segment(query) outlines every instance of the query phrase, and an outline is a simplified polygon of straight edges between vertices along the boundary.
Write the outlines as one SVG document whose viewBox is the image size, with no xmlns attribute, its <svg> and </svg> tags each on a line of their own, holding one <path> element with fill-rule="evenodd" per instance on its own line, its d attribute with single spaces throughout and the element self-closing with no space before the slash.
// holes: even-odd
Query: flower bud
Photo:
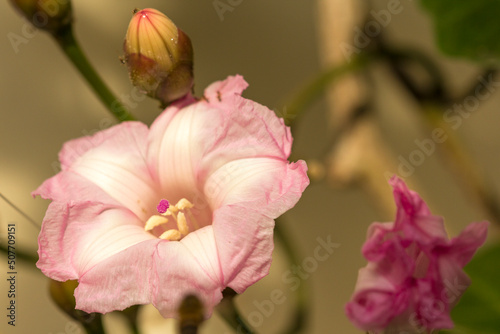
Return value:
<svg viewBox="0 0 500 334">
<path fill-rule="evenodd" d="M 52 34 L 55 34 L 61 30 L 70 27 L 72 20 L 72 15 L 71 4 L 69 0 L 10 0 L 14 7 L 36 27 L 42 30 L 47 31 Z"/>
<path fill-rule="evenodd" d="M 198 297 L 194 295 L 187 295 L 182 302 L 178 308 L 179 318 L 179 333 L 197 333 L 197 329 L 204 320 L 204 308 L 202 303 Z"/>
<path fill-rule="evenodd" d="M 125 62 L 128 67 L 132 83 L 149 96 L 160 100 L 164 106 L 184 96 L 189 93 L 193 85 L 193 54 L 191 42 L 188 36 L 179 29 L 175 25 L 169 18 L 162 13 L 154 9 L 150 8 L 136 11 L 129 25 L 124 44 Z"/>
</svg>

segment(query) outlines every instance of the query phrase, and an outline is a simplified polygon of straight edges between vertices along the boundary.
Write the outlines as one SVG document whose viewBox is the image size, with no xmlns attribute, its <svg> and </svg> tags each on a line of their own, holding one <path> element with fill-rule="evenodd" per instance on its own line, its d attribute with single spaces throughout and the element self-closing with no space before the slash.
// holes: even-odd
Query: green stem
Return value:
<svg viewBox="0 0 500 334">
<path fill-rule="evenodd" d="M 226 288 L 223 292 L 223 298 L 219 305 L 218 304 L 216 308 L 219 313 L 230 326 L 239 334 L 252 334 L 254 333 L 244 321 L 238 311 L 234 302 L 234 297 L 238 294 L 230 288 Z"/>
<path fill-rule="evenodd" d="M 431 129 L 441 128 L 445 131 L 447 138 L 443 145 L 444 151 L 441 157 L 463 187 L 468 195 L 474 197 L 476 201 L 482 208 L 493 223 L 500 224 L 500 209 L 497 192 L 485 179 L 484 174 L 481 169 L 474 161 L 470 152 L 466 150 L 465 146 L 461 144 L 456 132 L 452 131 L 447 123 L 442 120 L 442 111 L 438 112 L 438 118 L 432 107 L 427 106 L 424 112 L 425 119 L 428 123 Z"/>
<path fill-rule="evenodd" d="M 479 81 L 475 80 L 475 82 L 471 85 L 469 89 L 464 92 L 461 96 L 459 96 L 449 103 L 450 104 L 445 107 L 452 107 L 455 103 L 458 104 L 462 104 L 465 99 L 470 96 L 475 96 L 477 93 L 479 89 L 483 89 L 484 85 L 483 81 Z M 479 78 L 486 78 L 486 80 L 488 80 L 490 76 L 495 76 L 499 73 L 500 69 L 496 68 L 485 68 Z"/>
<path fill-rule="evenodd" d="M 137 319 L 139 310 L 141 306 L 139 305 L 134 305 L 120 312 L 126 319 L 128 323 L 129 324 L 133 334 L 138 334 L 140 333 L 139 329 L 137 325 Z"/>
<path fill-rule="evenodd" d="M 382 43 L 380 46 L 378 51 L 383 58 L 388 61 L 391 68 L 401 82 L 415 98 L 418 101 L 434 101 L 440 103 L 446 103 L 448 98 L 446 95 L 445 83 L 440 69 L 430 57 L 420 51 L 412 49 L 400 49 L 392 48 L 387 45 Z M 417 86 L 413 79 L 402 69 L 408 66 L 407 65 L 408 62 L 420 65 L 427 73 L 431 80 L 431 84 L 427 85 L 423 89 Z"/>
<path fill-rule="evenodd" d="M 87 59 L 75 38 L 71 26 L 58 32 L 58 34 L 54 36 L 57 42 L 65 54 L 71 61 L 85 78 L 101 101 L 112 114 L 120 121 L 135 120 L 135 119 L 127 110 L 123 105 L 114 95 L 102 80 Z"/>
<path fill-rule="evenodd" d="M 312 102 L 332 83 L 344 75 L 364 68 L 373 58 L 377 58 L 377 54 L 369 54 L 369 55 L 357 57 L 350 62 L 335 66 L 321 73 L 313 79 L 293 97 L 287 105 L 286 103 L 287 109 L 283 117 L 288 126 L 290 125 L 299 114 Z"/>
<path fill-rule="evenodd" d="M 5 196 L 1 193 L 0 194 L 0 198 L 1 198 L 10 206 L 21 215 L 25 218 L 34 226 L 38 229 L 39 227 L 40 229 L 40 225 L 36 222 L 29 216 L 12 202 Z"/>
<path fill-rule="evenodd" d="M 137 325 L 136 324 L 132 324 L 134 325 L 131 325 L 131 329 L 133 334 L 140 334 L 140 332 Z"/>
<path fill-rule="evenodd" d="M 80 320 L 80 322 L 84 328 L 87 334 L 106 334 L 102 321 L 102 317 L 101 314 L 95 313 L 91 313 L 88 321 L 83 320 Z"/>
<path fill-rule="evenodd" d="M 299 333 L 306 323 L 308 316 L 308 297 L 306 283 L 302 281 L 301 283 L 295 292 L 297 297 L 297 303 L 294 311 L 293 320 L 283 334 L 288 334 Z M 282 217 L 276 219 L 275 236 L 279 241 L 284 249 L 288 257 L 290 262 L 296 265 L 300 265 L 300 261 L 294 248 L 289 241 L 286 235 L 283 233 L 282 226 L 285 226 Z"/>
<path fill-rule="evenodd" d="M 26 262 L 34 267 L 36 266 L 36 262 L 38 261 L 38 257 L 30 254 L 26 252 L 20 250 L 16 246 L 15 252 L 16 260 L 20 260 Z M 8 247 L 4 246 L 5 245 L 0 245 L 0 252 L 4 253 L 8 256 Z"/>
</svg>

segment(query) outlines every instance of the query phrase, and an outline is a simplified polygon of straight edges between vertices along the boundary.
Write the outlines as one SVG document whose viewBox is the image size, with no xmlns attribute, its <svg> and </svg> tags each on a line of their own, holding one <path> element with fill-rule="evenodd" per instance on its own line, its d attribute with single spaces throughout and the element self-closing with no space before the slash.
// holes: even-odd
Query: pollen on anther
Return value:
<svg viewBox="0 0 500 334">
<path fill-rule="evenodd" d="M 162 199 L 157 206 L 157 209 L 158 213 L 162 214 L 166 212 L 170 206 L 169 201 L 165 199 Z"/>
</svg>

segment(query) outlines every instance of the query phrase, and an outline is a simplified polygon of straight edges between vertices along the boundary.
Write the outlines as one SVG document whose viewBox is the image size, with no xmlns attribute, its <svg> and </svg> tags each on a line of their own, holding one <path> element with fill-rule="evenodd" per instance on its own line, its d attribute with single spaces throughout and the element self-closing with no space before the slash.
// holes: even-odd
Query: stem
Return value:
<svg viewBox="0 0 500 334">
<path fill-rule="evenodd" d="M 448 126 L 442 119 L 442 112 L 437 113 L 441 117 L 436 117 L 436 112 L 432 104 L 438 104 L 441 108 L 445 109 L 458 100 L 451 101 L 447 96 L 443 79 L 438 68 L 431 59 L 422 53 L 412 50 L 393 50 L 382 44 L 381 52 L 389 61 L 396 75 L 408 90 L 421 105 L 424 112 L 424 117 L 428 125 L 434 129 L 440 128 L 445 130 L 448 139 L 442 144 L 446 151 L 442 155 L 449 167 L 456 175 L 457 179 L 467 188 L 468 192 L 473 195 L 492 220 L 497 223 L 500 223 L 500 207 L 498 204 L 498 196 L 494 190 L 484 179 L 465 148 L 459 142 L 456 134 L 452 133 Z M 401 60 L 410 60 L 418 63 L 424 67 L 433 80 L 434 89 L 425 94 L 418 90 L 412 79 L 401 70 L 400 65 Z M 482 81 L 481 83 L 476 83 L 465 93 L 468 94 L 463 99 L 470 95 L 474 95 L 477 88 L 483 85 Z M 484 76 L 496 75 L 497 69 L 485 69 Z"/>
<path fill-rule="evenodd" d="M 22 251 L 18 248 L 16 248 L 15 251 L 16 259 L 27 262 L 29 264 L 35 267 L 38 260 L 38 257 L 30 254 L 26 252 Z M 3 245 L 0 245 L 0 252 L 4 253 L 8 256 L 8 248 Z"/>
<path fill-rule="evenodd" d="M 293 320 L 287 329 L 283 331 L 283 334 L 287 334 L 298 333 L 304 326 L 307 321 L 308 315 L 308 303 L 306 283 L 302 282 L 296 291 L 297 299 L 296 309 L 294 311 Z M 294 264 L 299 265 L 300 261 L 295 251 L 281 227 L 284 223 L 282 218 L 278 218 L 276 221 L 275 231 L 275 235 L 282 245 L 288 257 L 290 262 Z"/>
<path fill-rule="evenodd" d="M 101 314 L 95 313 L 91 313 L 90 316 L 88 320 L 80 320 L 80 322 L 84 328 L 87 334 L 106 334 L 106 333 L 103 326 Z"/>
<path fill-rule="evenodd" d="M 135 119 L 127 110 L 123 105 L 113 94 L 99 76 L 87 59 L 74 36 L 71 26 L 58 32 L 54 37 L 64 53 L 71 61 L 85 78 L 101 101 L 111 113 L 115 116 L 118 121 L 135 120 Z"/>
<path fill-rule="evenodd" d="M 235 291 L 227 287 L 223 292 L 223 298 L 219 305 L 216 308 L 219 313 L 230 326 L 239 334 L 255 334 L 243 320 L 236 307 L 234 303 L 234 298 L 237 294 Z"/>
<path fill-rule="evenodd" d="M 199 327 L 204 321 L 204 309 L 203 305 L 201 301 L 197 296 L 189 294 L 190 295 L 186 295 L 178 308 L 178 325 L 179 333 L 184 334 L 197 334 Z"/>
<path fill-rule="evenodd" d="M 25 213 L 18 207 L 8 199 L 2 194 L 0 192 L 0 198 L 1 198 L 10 206 L 16 211 L 20 214 L 36 227 L 37 229 L 41 226 Z"/>
<path fill-rule="evenodd" d="M 484 179 L 480 170 L 474 162 L 469 152 L 461 145 L 455 133 L 450 130 L 447 124 L 439 118 L 436 118 L 433 111 L 430 111 L 428 107 L 425 113 L 428 124 L 434 128 L 439 128 L 444 129 L 448 139 L 443 143 L 445 149 L 443 154 L 441 155 L 443 159 L 460 183 L 467 189 L 467 193 L 473 196 L 489 217 L 495 224 L 500 224 L 500 207 L 498 204 L 498 196 L 496 192 Z M 440 111 L 439 115 L 443 115 Z"/>
<path fill-rule="evenodd" d="M 469 89 L 465 91 L 462 95 L 454 99 L 450 104 L 450 106 L 454 104 L 455 103 L 461 104 L 468 96 L 475 96 L 477 93 L 478 89 L 480 89 L 484 87 L 484 83 L 480 81 L 475 81 L 470 87 Z M 495 76 L 499 73 L 499 69 L 497 68 L 487 68 L 483 70 L 483 74 L 478 77 L 479 78 L 486 78 L 487 81 L 490 76 Z"/>
<path fill-rule="evenodd" d="M 330 84 L 344 75 L 364 68 L 372 59 L 378 56 L 375 54 L 369 54 L 369 55 L 357 57 L 350 62 L 335 66 L 321 73 L 302 88 L 300 92 L 294 95 L 294 96 L 287 105 L 288 107 L 283 117 L 287 125 L 290 125 L 298 115 L 326 89 Z"/>
<path fill-rule="evenodd" d="M 402 83 L 415 98 L 418 101 L 435 101 L 439 103 L 446 103 L 447 99 L 443 77 L 439 68 L 427 55 L 417 50 L 409 49 L 393 49 L 382 43 L 379 51 L 382 57 L 388 61 L 394 74 L 399 78 Z M 416 85 L 414 81 L 404 70 L 404 62 L 411 62 L 420 65 L 428 74 L 432 81 L 432 85 L 424 91 Z"/>
<path fill-rule="evenodd" d="M 134 305 L 120 312 L 126 319 L 128 323 L 129 324 L 133 334 L 140 334 L 139 327 L 138 329 L 137 322 L 137 318 L 140 307 L 140 305 Z"/>
<path fill-rule="evenodd" d="M 23 251 L 18 248 L 15 249 L 16 259 L 23 261 L 25 261 L 34 266 L 35 266 L 38 259 L 37 255 L 33 255 Z M 0 197 L 10 206 L 27 220 L 38 229 L 41 227 L 29 216 L 2 194 L 0 192 Z M 0 244 L 0 252 L 5 253 L 7 256 L 9 253 L 9 249 L 3 245 Z"/>
</svg>

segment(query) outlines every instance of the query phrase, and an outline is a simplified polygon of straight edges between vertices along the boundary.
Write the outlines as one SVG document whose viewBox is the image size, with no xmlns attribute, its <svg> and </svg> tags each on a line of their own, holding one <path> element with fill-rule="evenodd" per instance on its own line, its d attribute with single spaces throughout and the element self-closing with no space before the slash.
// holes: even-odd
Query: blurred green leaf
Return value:
<svg viewBox="0 0 500 334">
<path fill-rule="evenodd" d="M 500 32 L 500 0 L 421 0 L 422 4 L 430 13 L 434 21 L 438 45 L 444 53 L 452 56 L 465 57 L 474 60 L 486 60 L 500 57 L 500 44 L 499 40 Z"/>
<path fill-rule="evenodd" d="M 465 268 L 471 279 L 472 283 L 468 290 L 465 292 L 457 306 L 453 309 L 451 315 L 456 327 L 451 333 L 456 334 L 474 334 L 472 333 L 492 334 L 499 333 L 500 325 L 500 245 L 496 245 L 479 253 Z"/>
</svg>

